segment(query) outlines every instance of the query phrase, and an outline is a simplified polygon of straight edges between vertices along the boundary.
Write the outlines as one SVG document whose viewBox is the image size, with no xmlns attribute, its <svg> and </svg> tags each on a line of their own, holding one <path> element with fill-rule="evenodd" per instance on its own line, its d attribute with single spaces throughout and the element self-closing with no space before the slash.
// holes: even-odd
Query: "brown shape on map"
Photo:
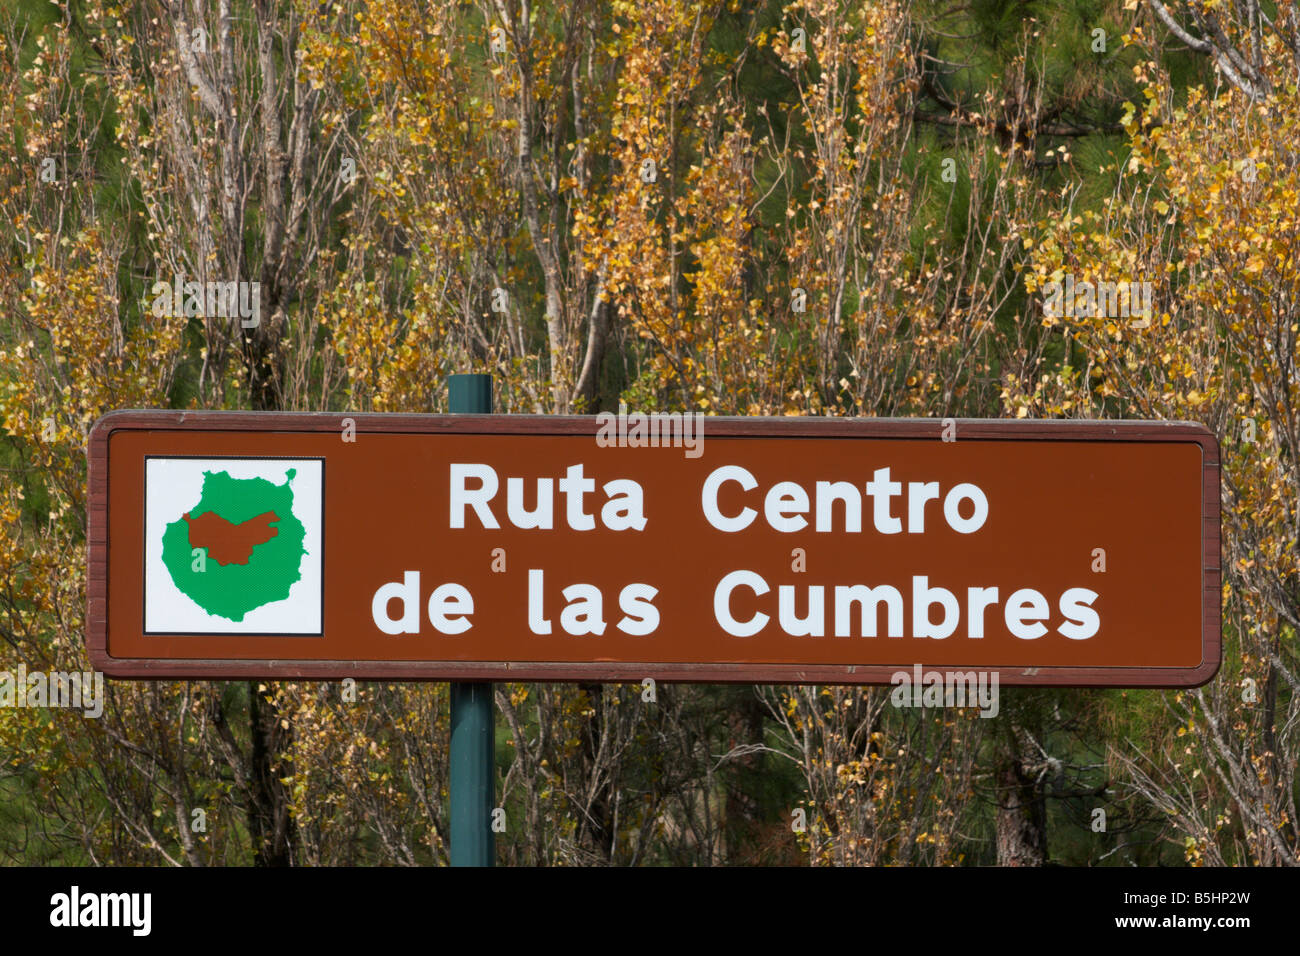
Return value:
<svg viewBox="0 0 1300 956">
<path fill-rule="evenodd" d="M 237 524 L 233 524 L 214 512 L 208 512 L 194 519 L 188 512 L 182 516 L 188 525 L 190 546 L 206 548 L 207 556 L 222 566 L 233 564 L 246 565 L 254 547 L 265 542 L 278 535 L 278 529 L 270 527 L 270 523 L 279 520 L 274 511 L 268 511 Z"/>
</svg>

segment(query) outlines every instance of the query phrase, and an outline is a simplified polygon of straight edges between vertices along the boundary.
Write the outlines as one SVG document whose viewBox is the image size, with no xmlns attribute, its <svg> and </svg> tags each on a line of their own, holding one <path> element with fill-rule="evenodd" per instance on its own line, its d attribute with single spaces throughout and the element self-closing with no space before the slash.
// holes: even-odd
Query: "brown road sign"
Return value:
<svg viewBox="0 0 1300 956">
<path fill-rule="evenodd" d="M 1156 422 L 555 417 L 124 411 L 100 419 L 90 440 L 88 646 L 98 669 L 122 677 L 679 681 L 881 684 L 912 668 L 998 672 L 1001 684 L 1182 687 L 1208 682 L 1220 663 L 1219 457 L 1216 439 L 1199 424 Z"/>
</svg>

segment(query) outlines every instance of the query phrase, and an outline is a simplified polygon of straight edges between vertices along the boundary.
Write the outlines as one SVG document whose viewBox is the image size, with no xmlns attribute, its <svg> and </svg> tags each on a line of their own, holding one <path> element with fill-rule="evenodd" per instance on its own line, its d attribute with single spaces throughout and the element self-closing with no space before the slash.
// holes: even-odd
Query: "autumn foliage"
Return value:
<svg viewBox="0 0 1300 956">
<path fill-rule="evenodd" d="M 85 670 L 86 429 L 103 412 L 129 407 L 443 412 L 447 374 L 490 372 L 501 412 L 571 413 L 629 407 L 736 415 L 1136 418 L 1204 421 L 1223 445 L 1225 655 L 1220 677 L 1198 691 L 1013 692 L 994 721 L 964 710 L 899 712 L 880 688 L 662 687 L 650 708 L 634 686 L 498 685 L 500 859 L 522 863 L 1109 864 L 1297 864 L 1300 581 L 1300 118 L 1293 2 L 1281 2 L 1271 28 L 1231 18 L 1211 36 L 1197 4 L 1126 3 L 1101 15 L 1074 5 L 824 0 L 792 2 L 429 0 L 77 3 L 0 2 L 0 456 L 0 668 Z M 18 862 L 421 865 L 447 860 L 447 689 L 438 684 L 115 683 L 101 721 L 69 711 L 0 707 L 0 850 Z M 152 313 L 149 290 L 175 278 L 262 283 L 262 322 Z M 1045 315 L 1043 288 L 1064 279 L 1152 283 L 1146 324 L 1098 314 Z"/>
</svg>

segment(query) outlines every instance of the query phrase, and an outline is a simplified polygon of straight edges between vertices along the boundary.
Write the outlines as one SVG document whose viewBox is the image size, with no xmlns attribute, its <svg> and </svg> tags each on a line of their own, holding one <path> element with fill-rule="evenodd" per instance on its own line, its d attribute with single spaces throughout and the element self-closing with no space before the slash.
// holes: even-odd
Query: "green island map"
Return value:
<svg viewBox="0 0 1300 956">
<path fill-rule="evenodd" d="M 162 559 L 177 587 L 207 612 L 238 623 L 253 609 L 288 598 L 291 586 L 299 580 L 304 548 L 305 528 L 292 509 L 294 499 L 290 484 L 297 470 L 289 468 L 283 485 L 262 478 L 236 479 L 224 471 L 205 471 L 199 502 L 164 529 Z M 201 547 L 203 554 L 201 560 L 193 551 Z"/>
</svg>

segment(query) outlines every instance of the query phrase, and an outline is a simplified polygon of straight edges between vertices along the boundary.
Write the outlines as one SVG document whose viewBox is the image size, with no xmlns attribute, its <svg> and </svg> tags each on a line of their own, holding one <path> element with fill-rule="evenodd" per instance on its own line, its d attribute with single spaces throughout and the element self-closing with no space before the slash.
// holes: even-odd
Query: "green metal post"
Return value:
<svg viewBox="0 0 1300 956">
<path fill-rule="evenodd" d="M 488 682 L 451 682 L 450 687 L 451 734 L 449 777 L 450 805 L 450 861 L 452 866 L 493 866 L 495 861 L 494 838 L 490 818 L 495 804 L 493 685 Z M 449 412 L 466 414 L 489 414 L 492 410 L 492 377 L 479 373 L 448 376 Z"/>
</svg>

